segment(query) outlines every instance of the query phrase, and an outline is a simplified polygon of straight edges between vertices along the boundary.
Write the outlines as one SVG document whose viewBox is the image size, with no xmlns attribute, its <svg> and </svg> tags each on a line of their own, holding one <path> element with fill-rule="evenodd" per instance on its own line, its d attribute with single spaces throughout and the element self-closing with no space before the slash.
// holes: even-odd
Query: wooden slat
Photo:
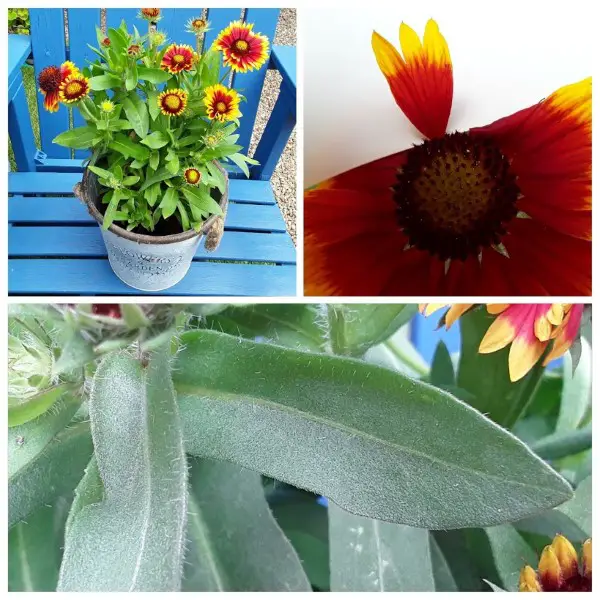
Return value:
<svg viewBox="0 0 600 600">
<path fill-rule="evenodd" d="M 150 295 L 130 287 L 120 281 L 111 270 L 107 259 L 10 259 L 9 264 L 9 293 L 15 295 L 41 294 L 50 295 Z M 176 285 L 155 295 L 218 296 L 241 295 L 248 296 L 295 296 L 296 266 L 272 266 L 245 264 L 193 262 L 187 275 Z"/>
<path fill-rule="evenodd" d="M 9 238 L 9 258 L 46 257 L 106 258 L 107 252 L 99 228 L 95 226 L 62 226 L 30 227 L 10 227 Z M 227 231 L 216 251 L 211 253 L 205 250 L 202 241 L 197 251 L 195 259 L 261 262 L 271 262 L 283 264 L 294 264 L 296 260 L 295 249 L 288 234 L 278 233 L 268 234 Z"/>
<path fill-rule="evenodd" d="M 244 73 L 235 73 L 232 86 L 238 90 L 246 97 L 246 101 L 243 105 L 242 110 L 244 117 L 237 132 L 240 136 L 237 143 L 243 146 L 242 152 L 247 152 L 250 142 L 264 81 L 268 67 L 269 59 L 261 69 Z M 279 9 L 247 8 L 245 18 L 245 22 L 254 24 L 254 30 L 266 36 L 269 40 L 269 49 L 272 45 L 279 16 Z"/>
<path fill-rule="evenodd" d="M 81 181 L 81 173 L 9 173 L 9 194 L 71 194 L 75 184 Z M 268 182 L 247 180 L 230 180 L 229 195 L 232 201 L 243 203 L 262 204 L 275 204 L 275 200 L 271 186 Z"/>
<path fill-rule="evenodd" d="M 296 89 L 296 74 L 297 70 L 296 51 L 296 46 L 273 46 L 271 57 L 271 60 L 274 66 L 280 73 L 282 77 L 282 83 L 286 85 L 289 89 L 295 93 Z"/>
<path fill-rule="evenodd" d="M 45 8 L 41 9 L 30 9 L 31 37 L 36 80 L 42 70 L 51 65 L 60 66 L 66 59 L 63 10 L 59 8 Z M 55 137 L 69 128 L 69 117 L 68 110 L 64 105 L 60 105 L 58 112 L 50 113 L 45 110 L 43 104 L 43 97 L 41 93 L 36 93 L 40 123 L 41 149 L 49 156 L 53 158 L 72 158 L 70 149 L 51 143 Z"/>
<path fill-rule="evenodd" d="M 106 11 L 106 20 L 107 28 L 118 28 L 120 25 L 122 20 L 125 20 L 128 27 L 129 31 L 133 31 L 133 25 L 135 25 L 143 36 L 147 31 L 147 22 L 137 18 L 139 12 L 139 8 L 108 8 Z"/>
<path fill-rule="evenodd" d="M 75 63 L 78 68 L 83 69 L 89 65 L 88 61 L 94 61 L 97 57 L 87 45 L 97 46 L 96 33 L 96 26 L 100 27 L 100 8 L 78 8 L 76 9 L 68 9 L 69 49 L 69 56 L 71 61 Z M 78 127 L 86 125 L 85 121 L 81 116 L 78 110 L 74 108 L 73 113 L 73 123 L 74 127 Z M 74 154 L 74 158 L 85 158 L 91 153 L 87 150 L 75 150 Z"/>
<path fill-rule="evenodd" d="M 14 196 L 9 199 L 8 214 L 10 223 L 37 225 L 48 224 L 57 224 L 78 225 L 95 222 L 84 205 L 73 197 L 30 197 Z M 230 203 L 226 219 L 227 229 L 245 231 L 286 232 L 285 223 L 279 209 L 276 205 L 262 205 Z"/>
<path fill-rule="evenodd" d="M 21 75 L 21 68 L 31 52 L 31 41 L 30 36 L 17 34 L 9 34 L 8 39 L 8 80 L 9 90 L 12 83 L 17 77 Z"/>
</svg>

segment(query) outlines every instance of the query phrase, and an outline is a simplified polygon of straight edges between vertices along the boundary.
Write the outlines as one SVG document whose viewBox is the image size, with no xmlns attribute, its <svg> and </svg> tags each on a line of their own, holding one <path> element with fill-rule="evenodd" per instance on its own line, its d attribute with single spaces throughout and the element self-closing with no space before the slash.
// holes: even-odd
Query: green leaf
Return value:
<svg viewBox="0 0 600 600">
<path fill-rule="evenodd" d="M 8 420 L 8 424 L 9 428 L 19 426 L 27 423 L 45 413 L 61 398 L 68 392 L 73 389 L 72 384 L 66 383 L 62 383 L 54 386 L 39 392 L 39 393 L 17 403 L 11 403 L 9 397 Z"/>
<path fill-rule="evenodd" d="M 331 591 L 347 592 L 422 591 L 435 591 L 434 581 L 430 557 L 429 534 L 427 530 L 370 519 L 349 513 L 330 503 L 329 510 L 330 554 L 331 566 Z"/>
<path fill-rule="evenodd" d="M 520 570 L 526 564 L 534 565 L 538 563 L 536 554 L 533 550 L 519 534 L 512 525 L 508 524 L 485 529 L 490 545 L 491 551 L 501 584 L 509 591 L 518 591 L 518 583 Z"/>
<path fill-rule="evenodd" d="M 437 345 L 435 353 L 432 362 L 430 376 L 430 380 L 433 385 L 440 386 L 451 386 L 455 384 L 454 368 L 452 362 L 449 352 L 444 342 L 440 340 Z"/>
<path fill-rule="evenodd" d="M 121 315 L 129 329 L 136 329 L 149 326 L 151 322 L 141 307 L 135 304 L 130 303 L 120 304 Z"/>
<path fill-rule="evenodd" d="M 108 75 L 101 75 L 89 78 L 89 82 L 91 90 L 96 91 L 100 91 L 113 88 L 117 88 L 121 87 L 122 83 L 118 77 L 112 75 L 106 74 Z"/>
<path fill-rule="evenodd" d="M 452 592 L 459 591 L 451 570 L 445 557 L 437 541 L 433 535 L 429 532 L 429 541 L 432 571 L 435 584 L 435 590 L 439 592 Z"/>
<path fill-rule="evenodd" d="M 178 200 L 176 206 L 177 211 L 181 222 L 182 230 L 186 231 L 190 229 L 190 223 L 186 208 L 180 200 Z"/>
<path fill-rule="evenodd" d="M 139 141 L 142 143 L 152 149 L 158 149 L 163 147 L 169 143 L 167 135 L 159 131 L 157 131 L 152 133 Z M 153 152 L 151 156 L 155 154 Z"/>
<path fill-rule="evenodd" d="M 416 304 L 330 304 L 328 307 L 332 347 L 335 353 L 356 356 L 362 356 L 369 348 L 382 342 L 390 337 L 416 313 Z"/>
<path fill-rule="evenodd" d="M 568 517 L 558 509 L 552 509 L 533 516 L 511 523 L 518 531 L 535 534 L 539 536 L 545 536 L 551 541 L 558 531 L 573 543 L 583 542 L 589 536 L 584 532 Z"/>
<path fill-rule="evenodd" d="M 571 352 L 566 353 L 563 358 L 564 382 L 559 414 L 556 426 L 556 432 L 565 432 L 577 428 L 584 419 L 591 402 L 592 357 L 590 345 L 583 336 L 580 340 L 581 353 L 578 366 L 574 372 Z"/>
<path fill-rule="evenodd" d="M 183 584 L 183 591 L 310 591 L 310 586 L 297 555 L 277 524 L 270 510 L 264 495 L 260 475 L 233 465 L 209 460 L 192 461 L 190 500 L 189 504 L 187 553 Z"/>
<path fill-rule="evenodd" d="M 61 332 L 60 341 L 61 353 L 53 368 L 53 374 L 55 377 L 74 370 L 83 368 L 87 363 L 95 359 L 92 343 L 84 338 L 80 331 L 74 327 L 65 326 Z M 115 191 L 112 195 L 116 195 Z"/>
<path fill-rule="evenodd" d="M 572 455 L 577 454 L 592 447 L 592 429 L 591 424 L 585 428 L 572 431 L 560 432 L 552 434 L 541 439 L 530 445 L 532 449 L 537 455 L 546 460 L 554 460 Z"/>
<path fill-rule="evenodd" d="M 109 148 L 118 152 L 127 158 L 133 158 L 137 160 L 144 161 L 148 159 L 150 153 L 148 149 L 133 141 L 127 136 L 121 133 L 117 133 L 112 141 L 108 144 Z"/>
<path fill-rule="evenodd" d="M 123 185 L 129 187 L 134 185 L 138 183 L 141 177 L 137 176 L 127 176 L 122 181 Z M 132 168 L 140 168 L 144 165 L 140 163 L 134 167 L 134 162 L 131 163 Z"/>
<path fill-rule="evenodd" d="M 151 176 L 146 178 L 146 179 L 140 188 L 140 192 L 145 190 L 156 183 L 159 183 L 166 180 L 173 178 L 175 174 L 169 172 L 165 169 L 161 169 Z"/>
<path fill-rule="evenodd" d="M 57 144 L 70 148 L 77 149 L 86 149 L 92 146 L 98 134 L 96 127 L 90 125 L 86 126 L 70 129 L 56 136 L 52 141 Z"/>
<path fill-rule="evenodd" d="M 160 108 L 158 105 L 158 98 L 160 91 L 152 90 L 147 93 L 148 101 L 148 108 L 151 119 L 155 121 L 160 114 Z"/>
<path fill-rule="evenodd" d="M 572 499 L 558 507 L 558 510 L 565 514 L 590 537 L 592 534 L 592 477 L 591 475 L 579 484 Z"/>
<path fill-rule="evenodd" d="M 520 518 L 561 503 L 571 496 L 571 487 L 515 437 L 447 393 L 394 372 L 351 359 L 308 353 L 252 342 L 208 330 L 183 333 L 174 368 L 174 382 L 179 395 L 188 453 L 235 462 L 296 486 L 326 496 L 353 513 L 420 527 L 437 528 L 489 526 Z"/>
<path fill-rule="evenodd" d="M 270 341 L 276 344 L 293 348 L 319 351 L 325 349 L 327 328 L 326 317 L 324 313 L 318 305 L 302 304 L 258 304 L 249 306 L 232 306 L 218 314 L 206 317 L 206 327 L 233 335 L 239 335 L 252 340 L 259 338 Z"/>
<path fill-rule="evenodd" d="M 166 82 L 171 76 L 170 73 L 158 68 L 154 68 L 138 67 L 138 75 L 139 79 L 151 82 L 151 83 L 158 84 Z"/>
<path fill-rule="evenodd" d="M 158 152 L 152 152 L 150 155 L 149 161 L 149 165 L 151 169 L 155 171 L 158 168 L 159 164 L 160 156 Z"/>
<path fill-rule="evenodd" d="M 105 179 L 107 179 L 111 178 L 112 174 L 111 172 L 93 165 L 88 165 L 88 169 L 97 175 Z"/>
<path fill-rule="evenodd" d="M 249 170 L 244 156 L 238 153 L 234 153 L 226 157 L 237 165 L 248 178 L 249 176 Z"/>
<path fill-rule="evenodd" d="M 137 93 L 133 92 L 122 100 L 122 105 L 126 115 L 134 130 L 139 137 L 143 139 L 146 137 L 149 126 L 149 116 L 147 107 L 145 103 Z"/>
<path fill-rule="evenodd" d="M 180 162 L 178 157 L 176 156 L 175 156 L 165 164 L 166 168 L 168 172 L 174 175 L 178 174 L 180 167 Z"/>
<path fill-rule="evenodd" d="M 540 360 L 524 378 L 514 383 L 510 381 L 508 367 L 509 347 L 489 354 L 479 354 L 479 346 L 485 333 L 494 320 L 493 316 L 488 314 L 484 307 L 469 311 L 460 318 L 461 342 L 461 352 L 456 385 L 473 395 L 469 403 L 476 409 L 504 427 L 511 428 L 535 394 L 544 371 Z"/>
<path fill-rule="evenodd" d="M 225 176 L 221 169 L 213 162 L 207 162 L 206 166 L 212 177 L 215 185 L 219 190 L 221 194 L 225 194 Z"/>
<path fill-rule="evenodd" d="M 128 67 L 126 71 L 125 87 L 127 91 L 132 91 L 137 87 L 138 81 L 138 75 L 137 68 L 135 62 Z"/>
<path fill-rule="evenodd" d="M 223 211 L 217 202 L 205 191 L 201 188 L 198 187 L 184 186 L 181 190 L 188 201 L 201 210 L 211 214 L 223 215 Z"/>
<path fill-rule="evenodd" d="M 187 471 L 178 413 L 170 379 L 168 349 L 165 345 L 161 350 L 152 354 L 147 368 L 127 353 L 110 354 L 104 359 L 96 371 L 89 407 L 94 439 L 95 454 L 104 489 L 103 503 L 83 505 L 69 522 L 58 591 L 178 591 L 181 583 L 187 503 Z"/>
<path fill-rule="evenodd" d="M 62 499 L 56 506 L 43 506 L 28 517 L 27 523 L 22 522 L 17 524 L 9 531 L 8 540 L 8 591 L 13 592 L 55 592 L 61 560 L 62 536 L 62 530 L 67 512 L 66 502 Z"/>
<path fill-rule="evenodd" d="M 161 187 L 161 183 L 155 183 L 146 189 L 144 193 L 144 197 L 150 206 L 153 207 L 157 200 L 160 193 Z"/>
<path fill-rule="evenodd" d="M 494 592 L 504 592 L 508 591 L 502 588 L 489 581 L 484 579 L 485 583 L 489 585 L 489 586 L 493 591 Z"/>
<path fill-rule="evenodd" d="M 450 572 L 457 588 L 461 591 L 482 591 L 487 589 L 482 581 L 480 571 L 476 562 L 476 556 L 472 556 L 470 547 L 467 541 L 467 535 L 473 530 L 463 529 L 443 531 L 431 531 L 430 536 L 435 542 L 445 561 L 446 566 Z M 434 575 L 437 585 L 438 577 L 434 569 Z"/>
<path fill-rule="evenodd" d="M 173 215 L 177 207 L 178 197 L 178 191 L 174 188 L 168 188 L 165 193 L 159 205 L 162 210 L 162 215 L 165 219 Z"/>
<path fill-rule="evenodd" d="M 107 208 L 104 215 L 102 227 L 103 230 L 108 230 L 113 222 L 117 217 L 117 213 L 119 206 L 119 202 L 124 198 L 120 190 L 115 189 L 113 193 Z"/>
<path fill-rule="evenodd" d="M 81 404 L 81 399 L 70 394 L 63 394 L 61 399 L 53 405 L 53 410 L 48 410 L 37 418 L 21 425 L 8 428 L 8 476 L 12 477 L 38 456 L 52 440 L 71 420 Z"/>
<path fill-rule="evenodd" d="M 9 517 L 9 527 L 26 518 L 39 507 L 53 502 L 56 497 L 73 492 L 81 477 L 93 451 L 89 423 L 80 423 L 64 430 L 47 445 L 44 451 L 38 454 L 35 458 L 9 478 L 8 493 Z"/>
</svg>

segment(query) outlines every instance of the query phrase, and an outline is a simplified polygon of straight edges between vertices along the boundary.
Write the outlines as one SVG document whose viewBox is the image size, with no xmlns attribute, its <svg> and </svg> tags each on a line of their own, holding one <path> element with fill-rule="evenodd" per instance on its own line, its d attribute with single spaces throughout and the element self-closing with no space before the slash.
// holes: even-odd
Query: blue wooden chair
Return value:
<svg viewBox="0 0 600 600">
<path fill-rule="evenodd" d="M 96 45 L 95 27 L 100 25 L 101 9 L 67 9 L 69 37 L 66 41 L 63 9 L 30 9 L 31 36 L 9 35 L 9 132 L 19 172 L 9 173 L 9 293 L 13 295 L 63 295 L 142 294 L 120 282 L 110 268 L 98 226 L 72 193 L 73 186 L 80 180 L 85 152 L 68 150 L 51 142 L 54 137 L 69 127 L 69 111 L 62 105 L 58 113 L 50 114 L 44 110 L 41 94 L 37 97 L 40 120 L 41 151 L 36 148 L 20 68 L 32 53 L 36 78 L 42 68 L 70 60 L 81 66 L 95 57 L 86 44 Z M 294 126 L 296 115 L 296 80 L 295 47 L 274 46 L 268 65 L 283 75 L 278 99 L 254 155 L 261 165 L 253 167 L 249 181 L 239 170 L 231 172 L 230 197 L 225 234 L 217 251 L 209 254 L 201 244 L 188 274 L 181 282 L 163 293 L 171 295 L 235 295 L 258 296 L 294 295 L 296 286 L 296 254 L 269 181 Z M 255 24 L 255 29 L 273 40 L 279 13 L 278 9 L 223 9 L 208 9 L 211 29 L 205 36 L 205 47 L 211 44 L 220 30 L 243 14 L 244 20 Z M 248 148 L 267 68 L 267 64 L 258 71 L 234 76 L 233 85 L 247 97 L 238 143 Z M 188 19 L 201 15 L 202 9 L 163 9 L 160 29 L 175 41 L 194 45 L 196 39 L 184 28 Z M 135 18 L 139 9 L 106 9 L 107 27 L 117 27 L 123 18 L 130 25 L 144 25 Z M 82 124 L 79 114 L 74 114 L 74 127 Z"/>
</svg>

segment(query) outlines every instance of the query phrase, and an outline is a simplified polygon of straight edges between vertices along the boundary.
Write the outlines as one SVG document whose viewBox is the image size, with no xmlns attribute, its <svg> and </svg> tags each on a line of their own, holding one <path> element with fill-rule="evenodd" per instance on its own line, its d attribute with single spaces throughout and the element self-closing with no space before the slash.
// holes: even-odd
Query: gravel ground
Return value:
<svg viewBox="0 0 600 600">
<path fill-rule="evenodd" d="M 296 130 L 294 130 L 280 159 L 271 181 L 276 198 L 285 220 L 288 231 L 296 245 Z M 250 148 L 252 154 L 267 122 L 278 96 L 279 87 L 281 80 L 280 74 L 274 70 L 268 70 L 259 106 Z M 296 45 L 296 10 L 288 8 L 281 11 L 274 41 L 275 45 Z"/>
</svg>

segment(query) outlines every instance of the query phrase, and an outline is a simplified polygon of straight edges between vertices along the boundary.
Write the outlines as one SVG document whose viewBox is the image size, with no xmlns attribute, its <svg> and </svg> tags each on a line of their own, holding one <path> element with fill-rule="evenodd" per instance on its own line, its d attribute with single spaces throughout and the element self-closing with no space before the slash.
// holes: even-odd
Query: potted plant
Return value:
<svg viewBox="0 0 600 600">
<path fill-rule="evenodd" d="M 127 284 L 143 291 L 156 291 L 168 288 L 182 279 L 186 273 L 202 236 L 207 234 L 207 249 L 215 250 L 223 233 L 228 196 L 227 166 L 237 165 L 248 177 L 248 164 L 258 164 L 240 152 L 241 146 L 237 144 L 242 94 L 224 85 L 232 71 L 239 72 L 260 68 L 268 58 L 268 39 L 252 31 L 252 24 L 234 22 L 221 32 L 210 48 L 201 53 L 203 38 L 209 24 L 200 18 L 190 20 L 186 29 L 196 34 L 196 49 L 188 45 L 167 42 L 166 35 L 156 28 L 161 9 L 141 9 L 139 16 L 148 21 L 148 32 L 143 35 L 134 26 L 131 34 L 125 22 L 105 34 L 97 28 L 98 48 L 91 48 L 98 58 L 81 70 L 71 62 L 45 68 L 38 76 L 46 110 L 55 112 L 61 103 L 78 110 L 86 124 L 61 133 L 53 142 L 74 149 L 91 149 L 92 155 L 84 172 L 83 180 L 74 190 L 100 225 L 112 270 Z"/>
</svg>

